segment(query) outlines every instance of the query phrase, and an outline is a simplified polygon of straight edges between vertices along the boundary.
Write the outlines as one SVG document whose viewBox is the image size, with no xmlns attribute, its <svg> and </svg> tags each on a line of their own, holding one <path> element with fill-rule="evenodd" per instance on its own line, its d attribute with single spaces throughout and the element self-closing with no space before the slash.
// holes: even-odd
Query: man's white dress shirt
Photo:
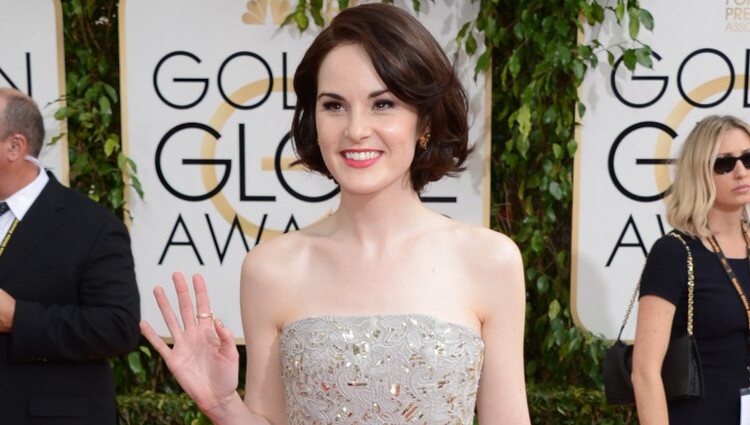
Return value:
<svg viewBox="0 0 750 425">
<path fill-rule="evenodd" d="M 14 219 L 21 221 L 41 192 L 49 180 L 47 173 L 41 165 L 37 163 L 39 170 L 39 174 L 33 181 L 23 188 L 4 200 L 10 209 L 0 217 L 0 241 L 2 241 L 9 230 Z"/>
</svg>

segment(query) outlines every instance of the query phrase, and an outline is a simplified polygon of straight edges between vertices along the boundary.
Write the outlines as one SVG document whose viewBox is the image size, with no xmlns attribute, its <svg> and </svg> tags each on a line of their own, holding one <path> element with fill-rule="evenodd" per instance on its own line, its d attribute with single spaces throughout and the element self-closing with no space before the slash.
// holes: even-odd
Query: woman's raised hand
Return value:
<svg viewBox="0 0 750 425">
<path fill-rule="evenodd" d="M 162 357 L 179 384 L 204 412 L 223 406 L 236 396 L 239 368 L 239 355 L 232 334 L 221 321 L 213 317 L 205 283 L 201 275 L 197 274 L 192 277 L 196 302 L 196 309 L 194 309 L 187 283 L 181 273 L 174 273 L 172 277 L 178 300 L 180 314 L 183 325 L 182 328 L 166 296 L 163 287 L 157 286 L 153 291 L 163 317 L 174 341 L 173 348 L 169 347 L 146 321 L 141 321 L 140 325 L 142 333 Z"/>
</svg>

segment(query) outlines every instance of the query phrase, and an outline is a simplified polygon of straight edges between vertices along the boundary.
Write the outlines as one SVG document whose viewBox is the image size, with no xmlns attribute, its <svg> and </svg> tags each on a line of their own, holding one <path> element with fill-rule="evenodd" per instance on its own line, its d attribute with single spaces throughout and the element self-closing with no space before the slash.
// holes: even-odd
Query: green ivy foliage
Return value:
<svg viewBox="0 0 750 425">
<path fill-rule="evenodd" d="M 70 185 L 96 201 L 102 203 L 120 217 L 123 213 L 125 190 L 130 183 L 142 197 L 143 194 L 136 175 L 136 164 L 123 154 L 120 137 L 118 31 L 116 15 L 117 1 L 71 0 L 62 2 L 64 25 L 64 38 L 66 81 L 65 105 L 54 114 L 57 119 L 67 119 L 70 169 Z M 125 172 L 130 173 L 130 181 L 125 180 Z"/>
</svg>

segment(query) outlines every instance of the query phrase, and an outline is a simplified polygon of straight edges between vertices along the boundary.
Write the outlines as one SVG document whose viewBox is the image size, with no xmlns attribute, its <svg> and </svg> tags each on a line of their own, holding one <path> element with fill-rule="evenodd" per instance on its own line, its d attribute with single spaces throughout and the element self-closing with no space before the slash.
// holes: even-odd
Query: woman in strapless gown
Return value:
<svg viewBox="0 0 750 425">
<path fill-rule="evenodd" d="M 174 274 L 182 326 L 160 287 L 154 294 L 175 343 L 170 349 L 144 321 L 141 330 L 164 359 L 182 387 L 215 424 L 473 424 L 475 411 L 481 424 L 530 424 L 524 382 L 523 345 L 525 296 L 522 261 L 518 249 L 509 238 L 488 229 L 457 222 L 425 208 L 418 195 L 429 182 L 460 172 L 469 153 L 466 96 L 447 57 L 427 30 L 409 14 L 393 6 L 371 4 L 345 9 L 312 43 L 293 77 L 297 103 L 291 130 L 300 163 L 335 180 L 341 187 L 338 211 L 316 224 L 260 244 L 249 252 L 242 267 L 240 297 L 247 352 L 246 398 L 242 400 L 236 391 L 239 359 L 232 334 L 213 315 L 202 277 L 194 275 L 195 308 L 183 276 Z"/>
</svg>

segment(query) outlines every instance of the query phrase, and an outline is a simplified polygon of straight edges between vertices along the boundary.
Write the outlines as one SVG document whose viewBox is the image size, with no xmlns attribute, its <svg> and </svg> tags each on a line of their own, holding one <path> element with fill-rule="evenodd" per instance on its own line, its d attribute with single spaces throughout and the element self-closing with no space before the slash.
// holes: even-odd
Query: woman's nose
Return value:
<svg viewBox="0 0 750 425">
<path fill-rule="evenodd" d="M 739 178 L 744 176 L 748 173 L 748 169 L 745 166 L 742 160 L 738 158 L 736 161 L 735 166 L 733 170 L 734 175 Z"/>
<path fill-rule="evenodd" d="M 346 136 L 356 141 L 365 138 L 371 134 L 371 124 L 367 112 L 361 108 L 353 107 L 349 114 L 348 121 L 345 131 Z"/>
</svg>

